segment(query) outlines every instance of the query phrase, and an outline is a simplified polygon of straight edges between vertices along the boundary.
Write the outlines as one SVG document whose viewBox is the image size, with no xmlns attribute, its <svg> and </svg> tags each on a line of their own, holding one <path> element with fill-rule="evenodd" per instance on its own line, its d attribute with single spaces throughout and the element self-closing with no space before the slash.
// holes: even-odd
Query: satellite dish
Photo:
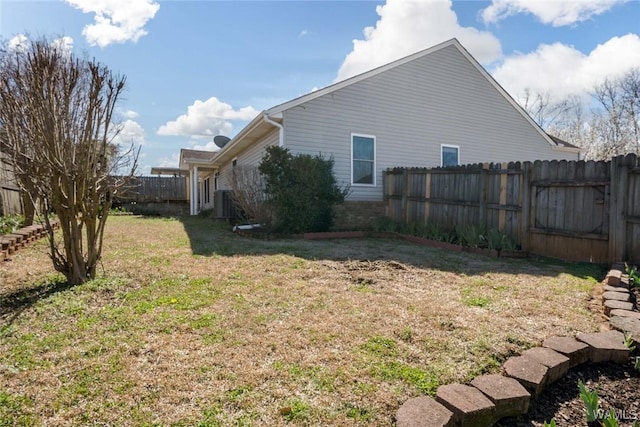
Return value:
<svg viewBox="0 0 640 427">
<path fill-rule="evenodd" d="M 230 140 L 230 138 L 226 136 L 220 135 L 218 135 L 213 138 L 214 142 L 218 147 L 222 149 Z"/>
</svg>

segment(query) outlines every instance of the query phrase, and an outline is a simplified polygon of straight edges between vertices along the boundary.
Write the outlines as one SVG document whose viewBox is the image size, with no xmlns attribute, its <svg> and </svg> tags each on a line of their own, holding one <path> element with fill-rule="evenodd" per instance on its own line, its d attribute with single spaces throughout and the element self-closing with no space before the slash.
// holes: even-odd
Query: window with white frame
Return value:
<svg viewBox="0 0 640 427">
<path fill-rule="evenodd" d="M 442 144 L 441 147 L 441 167 L 454 166 L 459 166 L 459 146 L 447 145 Z"/>
<path fill-rule="evenodd" d="M 351 134 L 352 173 L 352 185 L 375 185 L 375 136 L 355 134 Z"/>
</svg>

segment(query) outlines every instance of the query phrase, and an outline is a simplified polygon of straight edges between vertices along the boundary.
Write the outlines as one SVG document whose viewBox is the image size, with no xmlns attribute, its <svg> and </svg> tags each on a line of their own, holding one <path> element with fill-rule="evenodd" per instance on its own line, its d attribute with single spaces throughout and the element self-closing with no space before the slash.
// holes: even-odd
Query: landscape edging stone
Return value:
<svg viewBox="0 0 640 427">
<path fill-rule="evenodd" d="M 625 334 L 629 331 L 617 331 L 609 320 L 611 330 L 589 334 L 577 334 L 576 338 L 568 337 L 552 337 L 544 341 L 542 346 L 565 356 L 569 359 L 569 369 L 586 362 L 607 361 L 611 363 L 626 363 L 631 352 L 624 344 Z M 603 286 L 624 287 L 628 289 L 629 285 L 628 278 L 623 275 L 618 263 L 609 272 L 603 281 Z M 544 387 L 549 384 L 546 371 L 544 377 L 537 385 L 526 382 L 524 383 L 518 378 L 514 377 L 530 394 L 533 390 L 534 398 L 543 392 Z M 527 356 L 523 355 L 510 358 L 504 365 L 513 364 L 518 360 L 525 360 Z M 497 407 L 494 411 L 494 417 L 491 425 L 507 415 L 501 414 Z M 418 424 L 402 423 L 403 427 L 419 427 L 424 424 Z M 534 367 L 541 366 L 547 367 L 531 360 L 530 365 Z M 606 301 L 612 301 L 603 296 L 603 309 L 606 309 Z M 640 336 L 633 338 L 635 345 L 640 344 Z M 428 419 L 428 409 L 420 415 Z M 475 387 L 491 400 L 490 396 L 485 393 L 479 388 Z M 517 371 L 526 369 L 523 363 Z M 397 412 L 400 413 L 404 405 L 402 405 Z M 638 311 L 636 306 L 630 311 Z M 474 387 L 472 379 L 469 387 Z M 411 400 L 413 405 L 417 404 L 414 399 Z M 569 372 L 567 368 L 562 375 Z M 606 348 L 596 348 L 601 345 Z M 507 374 L 505 378 L 512 378 Z M 455 412 L 454 407 L 449 409 Z M 452 386 L 449 384 L 441 387 Z M 606 316 L 610 314 L 605 311 Z M 626 351 L 621 347 L 625 347 Z"/>
</svg>

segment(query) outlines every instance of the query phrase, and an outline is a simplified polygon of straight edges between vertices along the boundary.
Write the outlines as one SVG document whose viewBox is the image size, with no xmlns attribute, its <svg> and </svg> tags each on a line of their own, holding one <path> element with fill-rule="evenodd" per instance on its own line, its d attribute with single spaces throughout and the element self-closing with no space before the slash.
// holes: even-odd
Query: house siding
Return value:
<svg viewBox="0 0 640 427">
<path fill-rule="evenodd" d="M 460 147 L 459 158 L 461 164 L 482 162 L 563 159 L 577 160 L 577 154 L 553 150 L 540 134 L 495 88 L 464 56 L 455 46 L 450 46 L 292 108 L 284 112 L 285 146 L 295 153 L 318 154 L 335 158 L 334 172 L 339 183 L 349 185 L 351 181 L 351 133 L 376 136 L 376 187 L 352 185 L 348 200 L 382 200 L 382 172 L 387 168 L 400 166 L 431 167 L 440 165 L 440 148 L 442 144 Z M 257 156 L 252 148 L 252 160 Z M 260 150 L 266 145 L 266 141 L 259 146 Z"/>
<path fill-rule="evenodd" d="M 267 136 L 260 141 L 254 144 L 237 156 L 237 167 L 257 167 L 260 163 L 265 153 L 266 146 L 277 145 L 279 140 L 279 130 L 274 128 L 274 131 L 269 133 Z M 220 169 L 220 173 L 218 183 L 218 190 L 231 190 L 232 164 L 231 161 L 224 164 Z"/>
</svg>

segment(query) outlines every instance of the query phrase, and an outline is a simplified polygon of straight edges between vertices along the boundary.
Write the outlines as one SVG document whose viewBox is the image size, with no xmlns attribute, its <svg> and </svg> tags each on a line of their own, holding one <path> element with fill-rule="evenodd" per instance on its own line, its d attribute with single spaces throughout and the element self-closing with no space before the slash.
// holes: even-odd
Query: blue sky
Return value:
<svg viewBox="0 0 640 427">
<path fill-rule="evenodd" d="M 123 128 L 119 140 L 141 144 L 140 173 L 147 174 L 152 166 L 177 166 L 180 148 L 213 149 L 212 137 L 218 133 L 232 137 L 261 110 L 457 36 L 460 41 L 517 100 L 527 88 L 560 99 L 567 96 L 587 97 L 590 89 L 607 77 L 614 77 L 640 65 L 640 1 L 615 0 L 582 0 L 578 1 L 528 0 L 457 1 L 439 0 L 335 1 L 200 1 L 102 0 L 18 1 L 0 0 L 0 34 L 6 41 L 22 35 L 63 37 L 76 54 L 84 52 L 127 77 L 127 90 L 119 106 Z"/>
</svg>

